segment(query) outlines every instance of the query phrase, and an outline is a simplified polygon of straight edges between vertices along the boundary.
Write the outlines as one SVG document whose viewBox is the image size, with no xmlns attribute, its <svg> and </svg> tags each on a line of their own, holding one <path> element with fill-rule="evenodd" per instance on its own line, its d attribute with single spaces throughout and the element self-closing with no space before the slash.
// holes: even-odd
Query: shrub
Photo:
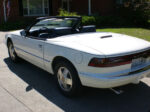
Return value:
<svg viewBox="0 0 150 112">
<path fill-rule="evenodd" d="M 92 25 L 92 24 L 96 25 L 96 18 L 93 16 L 82 16 L 82 24 L 85 25 Z"/>
<path fill-rule="evenodd" d="M 111 16 L 100 16 L 94 15 L 96 16 L 82 16 L 82 24 L 85 25 L 96 25 L 96 27 L 120 27 L 127 26 L 125 27 L 132 26 L 133 26 L 132 22 L 129 22 L 131 21 L 121 16 L 109 15 Z M 59 12 L 59 16 L 79 16 L 77 13 L 73 12 L 68 12 L 62 9 L 60 9 Z"/>
<path fill-rule="evenodd" d="M 57 16 L 80 16 L 75 12 L 69 12 L 63 9 L 59 9 L 59 15 Z"/>
<path fill-rule="evenodd" d="M 125 27 L 129 26 L 128 21 L 127 21 L 124 19 L 118 16 L 116 16 L 110 15 L 112 16 L 82 16 L 82 21 L 83 25 L 94 25 L 99 28 L 100 27 L 118 27 L 127 26 Z"/>
<path fill-rule="evenodd" d="M 95 24 L 96 21 L 94 16 L 82 16 L 82 21 L 83 25 L 88 25 Z M 69 12 L 63 9 L 59 9 L 59 15 L 57 16 L 81 16 L 79 15 L 75 12 Z"/>
</svg>

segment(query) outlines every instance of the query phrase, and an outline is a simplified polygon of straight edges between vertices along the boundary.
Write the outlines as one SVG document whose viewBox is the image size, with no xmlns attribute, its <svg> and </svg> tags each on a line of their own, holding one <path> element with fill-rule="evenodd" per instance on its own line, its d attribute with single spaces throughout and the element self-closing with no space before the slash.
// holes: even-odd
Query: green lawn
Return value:
<svg viewBox="0 0 150 112">
<path fill-rule="evenodd" d="M 149 29 L 137 28 L 108 28 L 104 29 L 97 29 L 97 31 L 107 32 L 111 32 L 124 34 L 137 37 L 140 38 L 150 41 L 150 30 Z"/>
</svg>

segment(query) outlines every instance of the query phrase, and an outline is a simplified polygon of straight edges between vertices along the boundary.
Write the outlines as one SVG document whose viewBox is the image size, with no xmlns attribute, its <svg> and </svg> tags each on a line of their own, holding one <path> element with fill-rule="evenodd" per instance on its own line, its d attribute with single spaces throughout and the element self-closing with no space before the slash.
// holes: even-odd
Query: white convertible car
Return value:
<svg viewBox="0 0 150 112">
<path fill-rule="evenodd" d="M 6 35 L 6 44 L 8 48 L 9 56 L 13 62 L 17 62 L 19 58 L 22 58 L 50 73 L 55 75 L 58 86 L 62 93 L 69 96 L 77 94 L 81 90 L 82 86 L 85 86 L 97 88 L 111 88 L 120 86 L 125 85 L 131 83 L 139 83 L 140 79 L 149 75 L 150 73 L 150 43 L 144 40 L 129 36 L 115 33 L 97 32 L 95 26 L 82 26 L 82 17 L 43 17 L 37 19 L 33 24 L 24 30 L 15 31 L 10 33 Z"/>
</svg>

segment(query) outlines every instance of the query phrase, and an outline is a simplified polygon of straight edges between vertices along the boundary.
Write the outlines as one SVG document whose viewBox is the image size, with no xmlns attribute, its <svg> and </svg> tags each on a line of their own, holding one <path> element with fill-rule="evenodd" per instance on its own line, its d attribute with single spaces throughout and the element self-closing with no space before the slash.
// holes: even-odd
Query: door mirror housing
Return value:
<svg viewBox="0 0 150 112">
<path fill-rule="evenodd" d="M 21 36 L 24 36 L 25 38 L 26 34 L 26 32 L 27 31 L 23 30 L 20 32 Z"/>
</svg>

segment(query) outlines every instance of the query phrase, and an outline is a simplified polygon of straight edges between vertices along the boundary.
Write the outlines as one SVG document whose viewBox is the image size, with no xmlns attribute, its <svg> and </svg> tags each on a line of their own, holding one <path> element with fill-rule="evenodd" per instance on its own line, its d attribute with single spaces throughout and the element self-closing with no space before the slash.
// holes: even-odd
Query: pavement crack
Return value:
<svg viewBox="0 0 150 112">
<path fill-rule="evenodd" d="M 28 106 L 21 101 L 11 93 L 5 88 L 0 84 L 1 88 L 3 89 L 10 95 L 23 105 L 30 111 L 33 112 Z"/>
</svg>

